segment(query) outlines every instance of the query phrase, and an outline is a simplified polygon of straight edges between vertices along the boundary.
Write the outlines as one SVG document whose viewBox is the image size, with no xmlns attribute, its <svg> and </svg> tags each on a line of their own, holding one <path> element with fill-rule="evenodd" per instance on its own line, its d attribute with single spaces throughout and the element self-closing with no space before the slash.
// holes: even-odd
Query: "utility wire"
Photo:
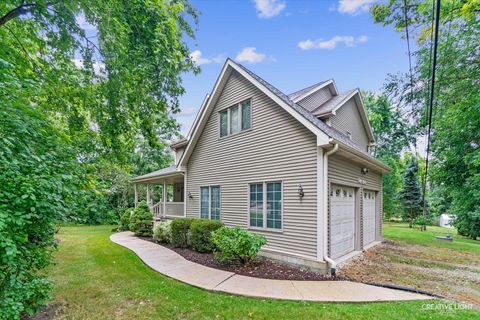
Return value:
<svg viewBox="0 0 480 320">
<path fill-rule="evenodd" d="M 433 106 L 434 102 L 435 84 L 436 67 L 437 61 L 438 42 L 439 30 L 440 12 L 441 0 L 436 0 L 435 21 L 434 39 L 433 46 L 432 66 L 431 73 L 431 78 L 430 95 L 429 104 L 428 121 L 427 142 L 426 159 L 425 168 L 425 172 L 422 197 L 423 213 L 424 217 L 426 217 L 426 213 L 425 196 L 427 179 L 428 171 L 429 160 L 430 144 L 430 139 L 432 123 Z"/>
<path fill-rule="evenodd" d="M 410 99 L 411 99 L 410 103 L 412 104 L 411 109 L 411 113 L 413 116 L 414 112 L 414 106 L 412 102 L 413 100 L 413 85 L 414 81 L 413 80 L 412 65 L 411 56 L 410 41 L 409 37 L 408 20 L 408 11 L 407 0 L 404 0 L 404 10 L 405 30 L 406 38 L 408 54 L 409 65 L 410 79 Z M 417 152 L 417 147 L 416 138 L 414 141 L 415 153 Z"/>
</svg>

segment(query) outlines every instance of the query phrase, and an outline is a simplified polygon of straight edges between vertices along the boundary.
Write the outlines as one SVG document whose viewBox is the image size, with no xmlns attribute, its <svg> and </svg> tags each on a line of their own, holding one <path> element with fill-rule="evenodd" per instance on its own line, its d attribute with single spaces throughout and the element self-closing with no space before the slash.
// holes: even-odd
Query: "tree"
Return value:
<svg viewBox="0 0 480 320">
<path fill-rule="evenodd" d="M 393 106 L 387 96 L 383 95 L 377 95 L 367 92 L 363 94 L 363 99 L 367 112 L 369 121 L 373 129 L 376 141 L 375 147 L 373 153 L 376 157 L 391 167 L 392 171 L 388 174 L 382 177 L 383 183 L 383 211 L 386 219 L 400 211 L 400 205 L 399 200 L 397 195 L 401 188 L 402 184 L 401 172 L 402 166 L 400 155 L 413 139 L 409 127 L 408 122 L 402 116 L 399 109 Z"/>
<path fill-rule="evenodd" d="M 403 176 L 403 185 L 402 189 L 399 194 L 399 198 L 402 204 L 404 210 L 403 219 L 409 222 L 409 227 L 412 228 L 414 219 L 419 216 L 422 212 L 422 195 L 418 179 L 418 172 L 419 170 L 418 163 L 415 157 L 411 157 L 408 162 L 407 166 L 404 171 Z"/>
<path fill-rule="evenodd" d="M 472 237 L 478 237 L 478 214 L 480 206 L 480 182 L 478 178 L 480 151 L 479 145 L 480 137 L 480 55 L 479 45 L 480 25 L 478 0 L 444 0 L 441 7 L 436 88 L 433 115 L 433 128 L 431 150 L 431 171 L 428 176 L 429 180 L 428 186 L 441 186 L 443 195 L 448 203 L 435 199 L 435 203 L 439 202 L 457 217 L 454 224 L 462 234 Z M 414 53 L 415 63 L 411 78 L 408 74 L 389 77 L 386 87 L 387 94 L 400 103 L 411 116 L 411 122 L 417 124 L 415 130 L 417 135 L 423 135 L 426 129 L 427 103 L 430 81 L 431 63 L 432 1 L 409 0 L 407 4 L 408 25 L 411 32 L 410 37 L 417 40 L 418 50 Z M 405 3 L 401 0 L 395 0 L 387 3 L 374 5 L 372 11 L 374 21 L 386 25 L 393 25 L 395 29 L 403 34 L 405 30 Z"/>
<path fill-rule="evenodd" d="M 33 313 L 49 297 L 50 285 L 40 272 L 48 264 L 54 245 L 54 225 L 62 220 L 89 223 L 111 222 L 131 200 L 127 184 L 130 174 L 166 164 L 172 157 L 164 151 L 168 140 L 178 134 L 178 124 L 172 116 L 179 111 L 178 98 L 184 91 L 181 79 L 183 72 L 199 72 L 190 57 L 186 39 L 194 37 L 193 26 L 197 20 L 197 11 L 186 1 L 125 1 L 103 0 L 24 1 L 9 0 L 0 2 L 0 140 L 0 318 L 17 319 L 24 313 Z M 95 35 L 87 34 L 80 22 L 82 18 L 95 27 Z"/>
<path fill-rule="evenodd" d="M 0 283 L 0 319 L 18 319 L 21 313 L 33 314 L 48 298 L 51 285 L 44 275 L 38 271 L 49 265 L 52 252 L 55 246 L 54 233 L 56 223 L 74 203 L 74 193 L 77 188 L 75 159 L 70 149 L 65 143 L 66 137 L 53 127 L 44 116 L 28 107 L 24 106 L 21 100 L 3 100 L 0 109 Z"/>
</svg>

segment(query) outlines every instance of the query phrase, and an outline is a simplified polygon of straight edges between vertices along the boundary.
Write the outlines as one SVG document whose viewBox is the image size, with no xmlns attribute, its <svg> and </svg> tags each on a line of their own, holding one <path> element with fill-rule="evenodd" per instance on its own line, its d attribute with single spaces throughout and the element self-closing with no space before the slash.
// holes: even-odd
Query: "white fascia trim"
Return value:
<svg viewBox="0 0 480 320">
<path fill-rule="evenodd" d="M 333 82 L 333 78 L 322 83 L 315 87 L 298 97 L 292 100 L 293 102 L 297 103 L 297 102 L 302 100 L 308 96 L 329 85 L 332 85 L 333 83 L 334 95 L 339 93 L 338 92 L 334 80 Z"/>
<path fill-rule="evenodd" d="M 363 100 L 360 93 L 360 90 L 357 88 L 343 99 L 330 111 L 326 113 L 317 115 L 319 117 L 323 117 L 332 115 L 336 115 L 336 111 L 340 108 L 346 103 L 353 97 L 355 97 L 355 101 L 360 114 L 369 139 L 370 145 L 374 144 L 375 141 L 372 128 L 368 119 L 365 107 L 363 103 Z"/>
<path fill-rule="evenodd" d="M 168 174 L 160 174 L 144 178 L 130 180 L 130 182 L 135 184 L 145 182 L 147 182 L 158 179 L 164 179 L 172 177 L 177 176 L 180 174 L 183 174 L 184 170 L 179 170 L 177 167 L 177 170 L 173 172 L 169 172 Z"/>
<path fill-rule="evenodd" d="M 340 141 L 336 140 L 333 140 L 337 143 L 345 150 L 369 162 L 373 165 L 377 167 L 382 173 L 387 173 L 391 171 L 391 168 L 375 158 L 371 156 L 369 156 L 358 150 L 347 145 Z"/>
<path fill-rule="evenodd" d="M 359 93 L 359 90 L 357 89 L 348 95 L 343 99 L 334 107 L 330 113 L 334 114 L 335 115 L 337 110 L 341 107 L 347 102 L 354 96 Z"/>
</svg>

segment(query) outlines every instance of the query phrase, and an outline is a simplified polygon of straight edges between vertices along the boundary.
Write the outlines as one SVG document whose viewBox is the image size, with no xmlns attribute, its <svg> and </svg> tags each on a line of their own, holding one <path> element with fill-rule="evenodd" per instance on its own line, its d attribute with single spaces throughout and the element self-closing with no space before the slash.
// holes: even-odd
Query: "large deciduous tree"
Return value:
<svg viewBox="0 0 480 320">
<path fill-rule="evenodd" d="M 179 111 L 178 98 L 184 92 L 180 75 L 185 72 L 198 71 L 190 57 L 185 39 L 193 36 L 197 13 L 186 0 L 163 1 L 67 0 L 58 1 L 38 0 L 29 2 L 9 0 L 0 2 L 0 277 L 0 318 L 17 319 L 24 313 L 32 313 L 47 299 L 50 285 L 38 272 L 50 262 L 50 254 L 54 246 L 54 224 L 63 219 L 85 223 L 100 223 L 112 216 L 112 208 L 128 205 L 128 197 L 125 193 L 129 173 L 160 167 L 171 160 L 171 156 L 164 150 L 168 140 L 178 133 L 178 125 L 172 116 Z"/>
<path fill-rule="evenodd" d="M 434 99 L 431 159 L 432 169 L 429 175 L 429 186 L 440 188 L 445 199 L 441 208 L 456 216 L 455 225 L 462 234 L 475 238 L 480 235 L 479 221 L 480 213 L 480 181 L 478 177 L 480 172 L 480 23 L 479 16 L 480 12 L 478 0 L 444 0 L 441 5 L 436 86 Z M 386 85 L 387 93 L 403 106 L 411 115 L 412 122 L 416 124 L 416 132 L 420 135 L 425 133 L 431 72 L 431 44 L 433 5 L 432 1 L 408 0 L 406 9 L 404 0 L 394 0 L 387 3 L 374 5 L 372 11 L 374 20 L 385 25 L 393 25 L 396 31 L 404 34 L 407 22 L 410 32 L 410 36 L 417 40 L 418 50 L 413 54 L 415 61 L 412 75 L 407 74 L 391 77 Z M 405 21 L 405 8 L 407 17 Z"/>
<path fill-rule="evenodd" d="M 407 119 L 404 119 L 398 107 L 394 106 L 386 95 L 376 95 L 368 92 L 363 94 L 364 100 L 364 104 L 367 110 L 369 120 L 375 134 L 376 144 L 372 154 L 391 167 L 391 172 L 382 177 L 383 183 L 383 211 L 386 218 L 399 213 L 401 210 L 398 194 L 402 185 L 402 179 L 401 175 L 402 167 L 401 152 L 407 148 L 413 139 Z"/>
</svg>

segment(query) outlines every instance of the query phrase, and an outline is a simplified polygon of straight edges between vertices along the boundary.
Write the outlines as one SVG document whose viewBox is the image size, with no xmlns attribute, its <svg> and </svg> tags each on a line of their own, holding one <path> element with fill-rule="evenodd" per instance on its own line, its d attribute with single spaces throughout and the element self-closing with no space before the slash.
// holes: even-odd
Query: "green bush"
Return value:
<svg viewBox="0 0 480 320">
<path fill-rule="evenodd" d="M 219 261 L 239 262 L 246 266 L 255 259 L 262 246 L 266 244 L 266 238 L 262 235 L 254 234 L 239 227 L 232 228 L 226 227 L 222 227 L 212 233 L 211 241 L 216 247 L 214 253 L 215 258 Z"/>
<path fill-rule="evenodd" d="M 153 238 L 156 242 L 165 243 L 171 243 L 171 238 L 172 234 L 171 229 L 171 225 L 172 221 L 171 220 L 168 220 L 164 221 L 159 221 L 154 224 L 153 229 Z"/>
<path fill-rule="evenodd" d="M 190 226 L 194 219 L 190 218 L 178 218 L 173 220 L 171 224 L 172 241 L 172 245 L 176 247 L 186 248 L 189 247 L 190 241 L 189 242 L 190 232 Z"/>
<path fill-rule="evenodd" d="M 67 148 L 62 133 L 53 128 L 42 113 L 35 111 L 27 101 L 20 102 L 1 95 L 2 103 L 0 110 L 0 319 L 20 319 L 21 315 L 34 314 L 48 299 L 52 287 L 43 270 L 51 263 L 51 255 L 56 245 L 54 237 L 56 223 L 62 219 L 68 210 L 73 207 L 73 201 L 76 197 L 78 179 L 75 178 L 77 173 L 75 156 L 71 149 Z M 0 86 L 0 93 L 8 92 L 7 87 Z M 0 58 L 0 70 L 7 71 Z M 21 90 L 29 90 L 27 85 Z"/>
<path fill-rule="evenodd" d="M 196 219 L 191 223 L 190 230 L 190 240 L 192 249 L 199 252 L 212 252 L 215 247 L 211 241 L 212 232 L 222 227 L 223 223 L 216 220 Z"/>
<path fill-rule="evenodd" d="M 129 230 L 130 218 L 133 213 L 134 209 L 128 208 L 130 209 L 125 210 L 125 211 L 120 217 L 118 229 L 118 231 L 127 231 Z"/>
<path fill-rule="evenodd" d="M 130 231 L 134 232 L 138 236 L 143 236 L 147 237 L 152 236 L 153 232 L 152 228 L 153 226 L 153 215 L 150 210 L 146 202 L 142 201 L 134 211 L 130 218 L 130 222 L 129 227 Z"/>
<path fill-rule="evenodd" d="M 425 227 L 428 225 L 432 225 L 433 221 L 433 219 L 432 218 L 428 216 L 426 217 L 422 215 L 417 217 L 413 220 L 413 224 L 414 226 Z"/>
</svg>

